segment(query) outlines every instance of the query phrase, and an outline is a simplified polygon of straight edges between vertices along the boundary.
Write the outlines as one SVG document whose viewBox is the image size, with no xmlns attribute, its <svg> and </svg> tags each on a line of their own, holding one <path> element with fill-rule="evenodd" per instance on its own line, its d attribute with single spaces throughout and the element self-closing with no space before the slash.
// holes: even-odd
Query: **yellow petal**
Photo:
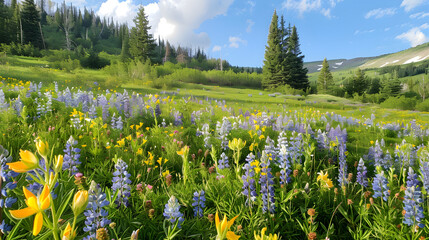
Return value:
<svg viewBox="0 0 429 240">
<path fill-rule="evenodd" d="M 227 229 L 228 223 L 227 218 L 226 214 L 225 214 L 223 219 L 221 223 L 221 231 L 222 233 L 226 231 L 224 230 L 229 230 Z"/>
<path fill-rule="evenodd" d="M 237 235 L 233 232 L 231 231 L 228 231 L 226 235 L 227 239 L 228 240 L 237 240 L 241 237 Z"/>
<path fill-rule="evenodd" d="M 34 154 L 31 152 L 26 150 L 24 151 L 21 150 L 20 152 L 20 156 L 23 162 L 27 164 L 29 166 L 37 165 L 38 163 L 38 161 Z"/>
<path fill-rule="evenodd" d="M 36 196 L 30 191 L 24 187 L 23 186 L 23 191 L 26 199 L 28 199 L 32 197 L 36 198 Z"/>
<path fill-rule="evenodd" d="M 220 222 L 218 212 L 216 212 L 215 219 L 216 228 L 219 229 L 218 226 L 219 228 L 219 224 Z"/>
<path fill-rule="evenodd" d="M 235 220 L 239 215 L 236 216 L 229 221 L 228 220 L 227 228 L 229 229 L 233 224 Z"/>
<path fill-rule="evenodd" d="M 39 208 L 38 202 L 36 197 L 29 197 L 31 198 L 27 199 L 26 203 L 28 207 L 32 208 L 37 211 Z"/>
<path fill-rule="evenodd" d="M 40 196 L 41 201 L 43 201 L 47 198 L 49 198 L 50 193 L 48 185 L 45 185 L 43 190 Z"/>
<path fill-rule="evenodd" d="M 30 207 L 28 207 L 23 209 L 17 210 L 11 210 L 9 211 L 13 218 L 20 219 L 26 218 L 36 213 L 37 211 L 34 209 Z"/>
<path fill-rule="evenodd" d="M 30 168 L 24 163 L 20 161 L 19 162 L 7 163 L 7 164 L 12 171 L 19 173 L 24 173 L 30 170 L 33 170 Z"/>
<path fill-rule="evenodd" d="M 43 200 L 41 200 L 41 210 L 45 210 L 49 208 L 50 206 L 50 197 L 47 198 Z"/>
<path fill-rule="evenodd" d="M 36 236 L 38 235 L 42 228 L 43 224 L 43 214 L 40 212 L 38 212 L 35 217 L 33 227 L 33 235 Z"/>
</svg>

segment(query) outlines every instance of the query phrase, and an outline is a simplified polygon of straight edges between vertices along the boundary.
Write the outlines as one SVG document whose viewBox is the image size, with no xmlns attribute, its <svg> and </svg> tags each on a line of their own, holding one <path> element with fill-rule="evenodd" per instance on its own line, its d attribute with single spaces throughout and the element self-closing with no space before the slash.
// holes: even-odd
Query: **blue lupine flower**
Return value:
<svg viewBox="0 0 429 240">
<path fill-rule="evenodd" d="M 421 184 L 420 183 L 418 179 L 418 176 L 410 166 L 409 169 L 407 179 L 407 188 L 412 186 L 417 187 L 417 186 Z"/>
<path fill-rule="evenodd" d="M 264 150 L 268 157 L 271 157 L 272 160 L 274 160 L 276 159 L 276 155 L 277 149 L 276 150 L 274 140 L 272 140 L 268 135 L 266 139 L 266 143 L 264 149 Z"/>
<path fill-rule="evenodd" d="M 107 219 L 108 213 L 104 208 L 110 204 L 106 199 L 106 194 L 102 192 L 101 188 L 92 180 L 90 188 L 88 192 L 89 196 L 88 204 L 84 214 L 86 217 L 85 224 L 86 226 L 82 229 L 89 234 L 88 236 L 83 239 L 87 240 L 91 240 L 95 239 L 97 229 L 102 228 L 108 225 L 111 221 Z"/>
<path fill-rule="evenodd" d="M 112 188 L 113 192 L 118 191 L 118 193 L 116 201 L 115 201 L 117 205 L 121 205 L 128 206 L 128 197 L 130 197 L 131 196 L 129 183 L 130 185 L 132 181 L 128 178 L 132 175 L 127 172 L 128 165 L 121 159 L 119 159 L 115 166 L 116 171 L 113 174 L 114 176 L 112 180 L 113 183 Z"/>
<path fill-rule="evenodd" d="M 116 123 L 116 127 L 114 128 L 121 130 L 123 129 L 123 123 L 122 118 L 123 117 L 119 116 Z"/>
<path fill-rule="evenodd" d="M 231 124 L 227 117 L 224 117 L 221 124 L 219 121 L 218 121 L 216 125 L 216 132 L 218 136 L 218 140 L 219 138 L 221 141 L 221 147 L 223 150 L 227 150 L 228 148 L 228 141 L 227 137 L 232 128 Z"/>
<path fill-rule="evenodd" d="M 64 170 L 68 170 L 69 174 L 73 175 L 77 173 L 78 172 L 78 168 L 77 167 L 82 163 L 79 161 L 80 155 L 80 151 L 82 150 L 76 147 L 75 147 L 78 143 L 77 139 L 76 141 L 71 135 L 70 137 L 66 144 L 66 148 L 63 150 L 64 154 L 63 164 L 62 169 Z"/>
<path fill-rule="evenodd" d="M 421 177 L 420 175 L 422 183 L 423 181 L 423 186 L 426 192 L 429 193 L 429 162 L 427 162 L 421 161 L 420 167 Z"/>
<path fill-rule="evenodd" d="M 409 226 L 418 226 L 418 227 L 423 229 L 425 224 L 421 223 L 424 218 L 424 211 L 422 206 L 421 206 L 423 202 L 422 195 L 419 187 L 417 186 L 413 186 L 411 187 L 407 187 L 406 191 L 405 192 L 404 203 L 404 207 L 405 213 L 403 223 L 408 225 Z"/>
<path fill-rule="evenodd" d="M 366 187 L 368 186 L 368 182 L 366 174 L 367 174 L 367 169 L 362 158 L 361 157 L 358 164 L 357 173 L 357 177 L 356 182 L 361 185 L 361 186 Z"/>
<path fill-rule="evenodd" d="M 280 153 L 279 154 L 278 163 L 281 170 L 280 171 L 280 184 L 285 185 L 290 182 L 290 174 L 292 170 L 291 171 L 291 166 L 289 160 L 287 149 L 285 145 L 281 145 Z"/>
<path fill-rule="evenodd" d="M 255 190 L 255 182 L 254 175 L 255 177 L 255 173 L 254 169 L 256 167 L 252 164 L 255 159 L 255 156 L 251 152 L 246 158 L 246 163 L 243 167 L 244 173 L 242 177 L 243 182 L 242 193 L 247 198 L 246 201 L 246 205 L 249 206 L 253 203 L 256 199 L 257 194 Z"/>
<path fill-rule="evenodd" d="M 173 124 L 175 125 L 173 126 L 178 126 L 183 125 L 183 120 L 182 122 L 183 117 L 183 113 L 182 115 L 179 111 L 174 111 L 173 114 L 174 120 Z"/>
<path fill-rule="evenodd" d="M 348 185 L 347 174 L 347 170 L 346 153 L 345 155 L 346 149 L 346 144 L 342 142 L 340 142 L 338 147 L 339 151 L 339 170 L 338 181 L 341 187 L 344 187 L 347 183 Z"/>
<path fill-rule="evenodd" d="M 259 180 L 259 182 L 261 185 L 261 190 L 260 190 L 262 197 L 263 205 L 262 209 L 263 213 L 269 211 L 270 213 L 274 213 L 275 211 L 275 203 L 274 194 L 275 196 L 274 182 L 273 180 L 274 178 L 270 171 L 271 171 L 269 158 L 265 152 L 263 151 L 261 159 L 261 172 Z"/>
<path fill-rule="evenodd" d="M 17 173 L 9 169 L 8 165 L 5 164 L 8 163 L 12 161 L 12 157 L 7 149 L 4 149 L 0 144 L 0 176 L 2 179 L 2 184 L 0 185 L 1 189 L 0 204 L 0 208 L 10 208 L 17 200 L 16 198 L 12 197 L 9 196 L 9 191 L 15 189 L 18 183 L 14 182 L 13 182 L 12 178 L 17 177 L 19 173 Z"/>
<path fill-rule="evenodd" d="M 388 182 L 384 174 L 383 170 L 379 167 L 377 169 L 379 173 L 376 174 L 373 181 L 373 189 L 374 193 L 373 197 L 375 198 L 382 197 L 383 201 L 387 201 L 390 194 L 389 191 L 389 187 L 387 186 Z"/>
<path fill-rule="evenodd" d="M 185 220 L 183 219 L 183 215 L 180 211 L 180 204 L 179 204 L 177 199 L 175 196 L 171 196 L 168 202 L 165 206 L 164 212 L 163 214 L 166 220 L 170 221 L 173 224 L 177 223 L 178 228 L 181 228 L 181 223 Z"/>
<path fill-rule="evenodd" d="M 13 105 L 15 112 L 18 115 L 16 116 L 20 116 L 23 108 L 23 104 L 20 98 L 20 96 L 18 96 L 18 97 L 15 101 Z"/>
<path fill-rule="evenodd" d="M 205 206 L 205 201 L 206 201 L 205 197 L 205 193 L 202 189 L 201 191 L 198 191 L 194 192 L 193 197 L 194 195 L 193 200 L 192 206 L 194 207 L 194 216 L 203 217 L 204 210 Z"/>
<path fill-rule="evenodd" d="M 0 110 L 5 109 L 3 108 L 7 108 L 7 105 L 4 93 L 2 89 L 0 89 Z"/>
<path fill-rule="evenodd" d="M 159 104 L 157 104 L 155 108 L 155 116 L 158 117 L 161 115 L 161 109 Z"/>
<path fill-rule="evenodd" d="M 2 233 L 2 234 L 6 235 L 12 230 L 12 226 L 5 223 L 5 222 L 4 218 L 2 222 L 0 225 L 0 230 Z"/>
<path fill-rule="evenodd" d="M 113 129 L 117 128 L 116 127 L 116 120 L 117 122 L 116 117 L 116 113 L 113 113 L 111 120 L 111 124 L 110 124 Z"/>
<path fill-rule="evenodd" d="M 220 169 L 229 168 L 229 163 L 228 158 L 225 153 L 222 153 L 219 160 L 218 168 Z"/>
</svg>

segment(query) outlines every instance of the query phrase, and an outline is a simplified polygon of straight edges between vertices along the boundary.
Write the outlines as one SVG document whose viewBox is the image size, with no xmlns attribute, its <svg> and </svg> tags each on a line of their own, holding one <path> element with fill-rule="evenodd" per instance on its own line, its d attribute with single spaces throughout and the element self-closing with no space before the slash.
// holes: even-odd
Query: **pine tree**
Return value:
<svg viewBox="0 0 429 240">
<path fill-rule="evenodd" d="M 286 58 L 286 67 L 288 67 L 290 72 L 290 78 L 286 79 L 286 83 L 293 88 L 297 89 L 306 90 L 309 86 L 308 78 L 307 74 L 308 70 L 304 66 L 304 60 L 303 62 L 304 57 L 300 50 L 299 37 L 295 25 L 290 33 L 288 44 L 288 52 Z"/>
<path fill-rule="evenodd" d="M 359 68 L 358 68 L 356 72 L 356 74 L 353 79 L 353 83 L 354 93 L 359 93 L 357 94 L 362 95 L 365 91 L 367 87 L 367 83 L 364 72 Z"/>
<path fill-rule="evenodd" d="M 325 58 L 322 64 L 322 67 L 318 77 L 318 80 L 317 89 L 319 93 L 328 93 L 334 84 L 333 79 L 333 77 L 329 69 L 329 64 L 326 58 Z"/>
<path fill-rule="evenodd" d="M 10 36 L 8 32 L 8 26 L 9 14 L 8 9 L 4 3 L 4 0 L 0 0 L 0 43 L 9 43 L 10 39 Z"/>
<path fill-rule="evenodd" d="M 275 88 L 283 84 L 282 79 L 282 59 L 281 54 L 282 56 L 281 45 L 281 36 L 278 25 L 278 16 L 275 10 L 274 12 L 270 26 L 269 31 L 267 45 L 265 48 L 265 57 L 263 69 L 263 75 L 262 86 L 266 89 Z"/>
<path fill-rule="evenodd" d="M 391 97 L 392 96 L 397 96 L 401 93 L 402 89 L 402 85 L 400 80 L 399 79 L 396 70 L 394 73 L 394 78 L 389 81 L 387 81 L 389 92 Z"/>
<path fill-rule="evenodd" d="M 128 29 L 124 30 L 126 31 L 123 35 L 121 54 L 121 59 L 122 61 L 126 61 L 131 56 L 130 53 L 129 36 Z"/>
<path fill-rule="evenodd" d="M 151 34 L 149 34 L 149 30 L 152 28 L 149 26 L 149 22 L 146 15 L 145 16 L 144 8 L 140 7 L 137 15 L 134 19 L 135 27 L 131 28 L 130 48 L 132 56 L 142 61 L 145 61 L 152 58 L 154 49 L 155 49 L 155 45 L 154 40 Z"/>
<path fill-rule="evenodd" d="M 42 38 L 39 26 L 40 20 L 40 15 L 33 0 L 25 0 L 22 11 L 21 12 L 22 26 L 23 36 L 24 43 L 31 43 L 36 47 L 40 48 L 43 46 L 42 43 Z"/>
</svg>

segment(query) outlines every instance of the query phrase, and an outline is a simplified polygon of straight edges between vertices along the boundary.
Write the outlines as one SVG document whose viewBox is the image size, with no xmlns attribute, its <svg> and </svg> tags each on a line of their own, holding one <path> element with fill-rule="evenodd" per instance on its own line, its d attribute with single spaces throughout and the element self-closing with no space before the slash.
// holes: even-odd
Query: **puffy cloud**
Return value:
<svg viewBox="0 0 429 240">
<path fill-rule="evenodd" d="M 210 45 L 210 38 L 207 33 L 203 32 L 197 33 L 196 31 L 204 21 L 211 19 L 219 15 L 224 15 L 227 11 L 234 0 L 159 0 L 159 2 L 149 4 L 145 6 L 145 12 L 148 16 L 149 21 L 152 27 L 152 32 L 155 37 L 160 37 L 166 39 L 173 44 L 180 44 L 183 46 L 188 46 L 208 48 Z"/>
<path fill-rule="evenodd" d="M 282 6 L 287 9 L 290 10 L 297 10 L 299 13 L 301 15 L 306 12 L 307 12 L 320 9 L 322 4 L 321 0 L 287 0 L 283 2 Z"/>
<path fill-rule="evenodd" d="M 387 16 L 391 16 L 396 14 L 396 9 L 394 8 L 385 8 L 387 9 L 377 8 L 379 9 L 374 9 L 368 12 L 365 16 L 366 20 L 367 19 L 374 17 L 376 19 L 383 18 L 381 17 Z"/>
<path fill-rule="evenodd" d="M 405 11 L 408 12 L 413 9 L 423 4 L 424 2 L 425 4 L 425 0 L 403 0 L 401 4 L 401 7 L 404 7 Z"/>
<path fill-rule="evenodd" d="M 246 45 L 247 43 L 247 41 L 242 39 L 239 37 L 230 36 L 229 39 L 229 47 L 234 48 L 239 48 L 240 44 Z"/>
<path fill-rule="evenodd" d="M 250 19 L 246 19 L 248 20 L 246 21 L 247 25 L 246 32 L 249 33 L 252 31 L 252 28 L 255 23 L 255 22 Z"/>
<path fill-rule="evenodd" d="M 215 45 L 212 50 L 212 52 L 217 52 L 222 50 L 222 47 L 218 45 Z"/>
<path fill-rule="evenodd" d="M 411 29 L 407 32 L 403 33 L 402 34 L 395 37 L 397 39 L 399 39 L 409 41 L 411 46 L 414 47 L 418 45 L 422 44 L 428 41 L 429 41 L 429 39 L 421 30 L 429 28 L 429 24 L 426 23 L 418 27 L 415 27 Z"/>
<path fill-rule="evenodd" d="M 97 13 L 100 17 L 113 18 L 115 22 L 116 21 L 120 23 L 126 23 L 130 26 L 134 26 L 133 19 L 136 15 L 138 10 L 138 6 L 134 4 L 132 0 L 121 1 L 117 0 L 108 0 L 104 2 L 103 2 L 100 7 Z"/>
</svg>

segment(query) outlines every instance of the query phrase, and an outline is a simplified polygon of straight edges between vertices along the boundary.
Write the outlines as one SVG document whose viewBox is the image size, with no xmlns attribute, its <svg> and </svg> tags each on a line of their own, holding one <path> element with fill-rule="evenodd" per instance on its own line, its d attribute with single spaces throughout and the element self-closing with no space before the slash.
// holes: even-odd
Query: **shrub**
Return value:
<svg viewBox="0 0 429 240">
<path fill-rule="evenodd" d="M 390 97 L 380 105 L 384 108 L 389 108 L 407 110 L 413 110 L 415 107 L 417 102 L 416 98 L 407 98 L 404 96 L 400 96 L 402 97 Z"/>
<path fill-rule="evenodd" d="M 427 100 L 421 102 L 417 104 L 415 108 L 416 108 L 416 110 L 422 111 L 429 112 L 429 99 L 425 99 Z"/>
</svg>

